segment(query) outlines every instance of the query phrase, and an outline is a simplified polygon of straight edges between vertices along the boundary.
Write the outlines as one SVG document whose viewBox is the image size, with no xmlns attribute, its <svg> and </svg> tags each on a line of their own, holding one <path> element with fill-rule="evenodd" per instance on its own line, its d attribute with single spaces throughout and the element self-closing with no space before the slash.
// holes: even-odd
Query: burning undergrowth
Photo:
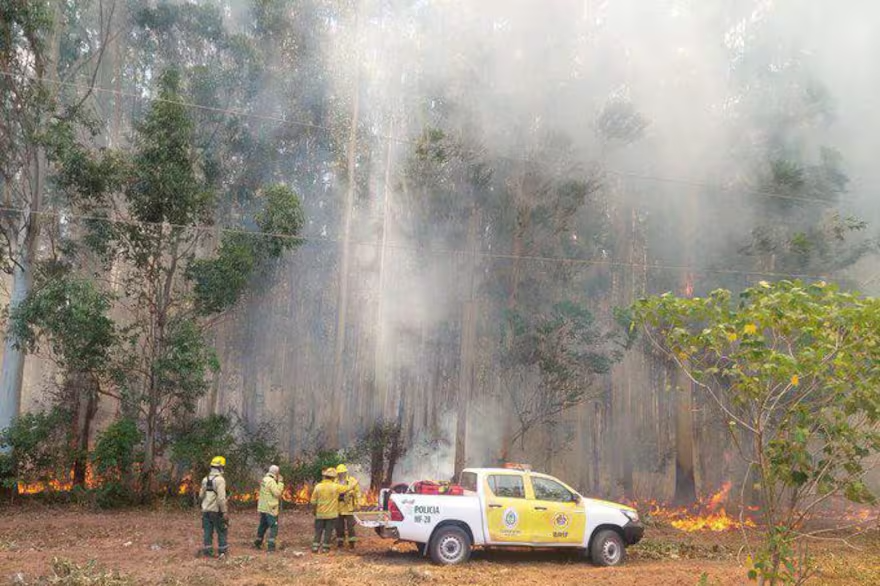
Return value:
<svg viewBox="0 0 880 586">
<path fill-rule="evenodd" d="M 649 522 L 654 522 L 667 524 L 683 532 L 691 532 L 706 531 L 721 532 L 756 526 L 755 516 L 757 512 L 757 508 L 750 508 L 741 516 L 732 516 L 726 510 L 731 486 L 731 482 L 725 482 L 718 491 L 707 497 L 701 499 L 689 506 L 674 507 L 652 500 L 632 503 Z"/>
<path fill-rule="evenodd" d="M 718 491 L 688 506 L 673 506 L 653 500 L 631 502 L 633 506 L 639 510 L 646 522 L 670 526 L 682 532 L 691 533 L 704 531 L 715 532 L 735 531 L 744 528 L 756 528 L 760 523 L 760 508 L 755 506 L 746 506 L 741 513 L 729 514 L 728 509 L 739 509 L 739 505 L 732 505 L 729 501 L 731 482 L 725 482 Z M 867 527 L 880 522 L 880 509 L 874 507 L 856 506 L 850 503 L 837 505 L 831 504 L 811 517 L 813 523 L 824 525 L 845 528 Z"/>
</svg>

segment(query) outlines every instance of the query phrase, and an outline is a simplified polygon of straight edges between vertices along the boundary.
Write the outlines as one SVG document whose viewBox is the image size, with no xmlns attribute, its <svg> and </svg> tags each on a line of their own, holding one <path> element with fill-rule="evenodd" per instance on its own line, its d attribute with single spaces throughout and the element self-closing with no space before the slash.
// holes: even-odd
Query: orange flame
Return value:
<svg viewBox="0 0 880 586">
<path fill-rule="evenodd" d="M 379 505 L 379 490 L 375 488 L 364 493 L 364 500 L 363 505 L 366 507 L 375 507 Z"/>
<path fill-rule="evenodd" d="M 309 484 L 304 484 L 294 491 L 291 497 L 288 497 L 294 504 L 305 505 L 310 503 L 311 492 L 311 488 Z"/>
<path fill-rule="evenodd" d="M 683 293 L 686 298 L 691 298 L 694 293 L 694 282 L 692 274 L 688 273 L 685 277 L 685 283 L 683 289 Z"/>
<path fill-rule="evenodd" d="M 707 507 L 709 511 L 714 511 L 720 507 L 727 500 L 731 487 L 731 482 L 725 482 L 720 490 L 714 494 L 709 498 Z"/>
<path fill-rule="evenodd" d="M 233 495 L 231 498 L 232 501 L 242 503 L 248 503 L 259 500 L 259 491 L 254 491 L 252 492 L 247 492 Z"/>
<path fill-rule="evenodd" d="M 20 483 L 16 486 L 18 495 L 29 495 L 38 494 L 46 492 L 70 492 L 73 488 L 73 480 L 74 472 L 72 469 L 68 478 L 62 480 L 55 478 L 45 481 L 40 481 L 32 483 Z M 91 465 L 87 464 L 84 484 L 86 488 L 91 489 L 98 487 L 98 483 Z"/>
<path fill-rule="evenodd" d="M 194 489 L 192 478 L 190 475 L 186 475 L 181 481 L 178 488 L 178 495 L 183 496 L 191 493 Z"/>
<path fill-rule="evenodd" d="M 648 516 L 667 522 L 678 530 L 686 532 L 708 531 L 719 532 L 738 529 L 743 526 L 754 527 L 756 523 L 750 518 L 746 517 L 742 523 L 736 518 L 730 516 L 726 511 L 723 505 L 727 500 L 731 487 L 731 483 L 727 482 L 722 485 L 720 490 L 690 507 L 684 507 L 670 508 L 656 502 L 645 503 L 648 507 Z M 750 511 L 757 510 L 749 507 Z"/>
</svg>

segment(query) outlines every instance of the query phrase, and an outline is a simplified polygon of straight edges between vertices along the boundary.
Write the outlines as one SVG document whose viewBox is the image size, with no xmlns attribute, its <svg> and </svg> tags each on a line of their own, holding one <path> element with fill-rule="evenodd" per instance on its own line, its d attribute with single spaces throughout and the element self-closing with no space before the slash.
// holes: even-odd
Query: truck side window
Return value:
<svg viewBox="0 0 880 586">
<path fill-rule="evenodd" d="M 559 483 L 545 478 L 532 476 L 532 484 L 536 499 L 540 500 L 558 502 L 571 502 L 573 496 L 572 493 Z"/>
<path fill-rule="evenodd" d="M 475 492 L 477 491 L 477 474 L 473 472 L 463 472 L 461 475 L 460 486 L 465 490 Z"/>
<path fill-rule="evenodd" d="M 524 482 L 522 476 L 510 475 L 490 475 L 487 480 L 491 491 L 496 497 L 513 498 L 525 498 Z"/>
</svg>

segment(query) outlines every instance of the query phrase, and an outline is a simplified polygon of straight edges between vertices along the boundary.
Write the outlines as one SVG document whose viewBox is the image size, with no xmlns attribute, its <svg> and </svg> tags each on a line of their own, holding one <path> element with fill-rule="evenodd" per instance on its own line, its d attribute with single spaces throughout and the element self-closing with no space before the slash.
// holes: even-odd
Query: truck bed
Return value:
<svg viewBox="0 0 880 586">
<path fill-rule="evenodd" d="M 427 544 L 435 527 L 446 521 L 467 524 L 473 536 L 474 545 L 485 544 L 484 525 L 479 497 L 475 494 L 467 494 L 456 496 L 408 494 L 395 494 L 390 497 L 397 505 L 406 521 L 389 523 L 398 530 L 399 539 Z"/>
</svg>

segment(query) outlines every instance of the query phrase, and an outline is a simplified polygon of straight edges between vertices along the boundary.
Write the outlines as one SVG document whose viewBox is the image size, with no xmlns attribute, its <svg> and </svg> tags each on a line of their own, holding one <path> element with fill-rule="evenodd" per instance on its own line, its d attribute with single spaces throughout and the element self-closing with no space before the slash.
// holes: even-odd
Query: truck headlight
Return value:
<svg viewBox="0 0 880 586">
<path fill-rule="evenodd" d="M 633 523 L 639 523 L 639 518 L 637 511 L 628 510 L 621 510 L 621 513 L 626 517 Z"/>
</svg>

